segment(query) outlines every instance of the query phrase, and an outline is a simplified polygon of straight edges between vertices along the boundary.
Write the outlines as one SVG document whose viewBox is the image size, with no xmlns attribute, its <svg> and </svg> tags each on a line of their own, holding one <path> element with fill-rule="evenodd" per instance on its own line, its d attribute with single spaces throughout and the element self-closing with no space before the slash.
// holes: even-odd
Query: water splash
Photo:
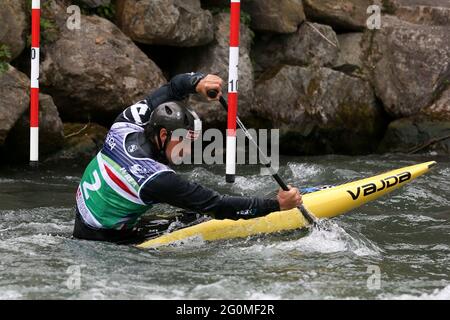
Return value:
<svg viewBox="0 0 450 320">
<path fill-rule="evenodd" d="M 302 181 L 306 181 L 317 180 L 320 175 L 325 171 L 321 166 L 313 164 L 295 163 L 288 163 L 287 167 L 291 172 L 291 174 L 286 174 L 286 176 L 293 176 L 294 179 Z"/>
<path fill-rule="evenodd" d="M 260 244 L 256 244 L 245 248 L 241 248 L 242 251 L 249 251 L 267 254 L 283 254 L 290 251 L 296 251 L 304 253 L 319 253 L 326 254 L 342 252 L 349 252 L 357 256 L 379 256 L 382 251 L 378 246 L 371 241 L 360 234 L 351 235 L 336 223 L 328 220 L 323 220 L 325 228 L 318 229 L 314 228 L 308 235 L 298 239 L 285 241 L 276 243 Z"/>
<path fill-rule="evenodd" d="M 380 298 L 383 299 L 404 300 L 450 300 L 450 285 L 448 285 L 441 289 L 436 289 L 432 291 L 434 292 L 428 293 L 423 293 L 419 295 L 404 294 L 396 296 L 381 295 Z"/>
</svg>

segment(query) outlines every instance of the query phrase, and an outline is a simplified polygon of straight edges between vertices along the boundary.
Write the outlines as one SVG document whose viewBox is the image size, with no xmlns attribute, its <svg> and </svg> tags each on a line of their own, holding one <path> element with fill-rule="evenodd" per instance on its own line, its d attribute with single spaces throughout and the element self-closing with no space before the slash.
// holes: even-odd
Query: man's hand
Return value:
<svg viewBox="0 0 450 320">
<path fill-rule="evenodd" d="M 289 210 L 295 208 L 299 206 L 303 203 L 301 195 L 298 189 L 296 188 L 291 188 L 291 186 L 289 186 L 290 190 L 288 191 L 283 191 L 281 188 L 278 193 L 277 198 L 281 210 Z"/>
<path fill-rule="evenodd" d="M 213 101 L 218 100 L 222 95 L 222 89 L 223 81 L 220 77 L 216 75 L 209 74 L 204 78 L 197 84 L 196 91 L 206 97 L 209 101 Z M 210 90 L 216 90 L 218 93 L 216 98 L 212 98 L 208 97 L 207 92 Z"/>
</svg>

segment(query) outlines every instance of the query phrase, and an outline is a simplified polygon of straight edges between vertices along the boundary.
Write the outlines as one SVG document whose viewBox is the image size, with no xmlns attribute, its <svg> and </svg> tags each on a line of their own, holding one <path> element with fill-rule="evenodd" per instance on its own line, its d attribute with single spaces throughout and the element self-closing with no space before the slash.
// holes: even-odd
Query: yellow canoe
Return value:
<svg viewBox="0 0 450 320">
<path fill-rule="evenodd" d="M 317 218 L 330 218 L 340 215 L 393 191 L 429 171 L 429 169 L 437 163 L 433 161 L 401 168 L 371 177 L 340 185 L 303 195 L 304 204 Z M 173 243 L 195 237 L 199 237 L 206 241 L 237 238 L 244 238 L 252 235 L 277 232 L 305 227 L 309 224 L 297 208 L 286 211 L 274 212 L 266 216 L 247 220 L 212 220 L 166 234 L 139 244 L 137 248 L 150 248 Z"/>
</svg>

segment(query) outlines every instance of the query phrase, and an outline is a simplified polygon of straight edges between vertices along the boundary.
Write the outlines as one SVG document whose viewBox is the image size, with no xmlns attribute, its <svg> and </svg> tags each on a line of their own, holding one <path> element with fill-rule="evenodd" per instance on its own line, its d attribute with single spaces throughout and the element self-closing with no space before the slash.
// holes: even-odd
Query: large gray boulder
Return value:
<svg viewBox="0 0 450 320">
<path fill-rule="evenodd" d="M 370 73 L 377 95 L 383 103 L 387 112 L 395 118 L 407 117 L 416 114 L 422 109 L 430 105 L 435 98 L 439 83 L 448 80 L 441 77 L 448 73 L 450 58 L 450 35 L 448 27 L 429 26 L 412 24 L 389 16 L 384 16 L 382 29 L 366 33 L 364 43 L 363 56 L 367 69 Z"/>
<path fill-rule="evenodd" d="M 251 28 L 256 30 L 269 32 L 282 33 L 292 33 L 297 31 L 298 27 L 305 19 L 302 1 L 300 0 L 267 0 L 263 1 L 257 0 L 246 0 L 241 2 L 242 10 L 251 15 Z"/>
<path fill-rule="evenodd" d="M 450 24 L 450 1 L 436 0 L 391 0 L 395 9 L 394 14 L 399 18 L 406 21 L 417 24 L 449 26 Z"/>
<path fill-rule="evenodd" d="M 48 162 L 73 161 L 80 165 L 84 165 L 91 161 L 94 156 L 99 152 L 103 145 L 108 129 L 95 123 L 64 123 L 64 129 L 65 139 L 64 144 L 60 150 L 46 158 L 45 161 Z"/>
<path fill-rule="evenodd" d="M 212 16 L 210 12 L 201 8 L 200 0 L 118 0 L 117 5 L 117 12 L 118 24 L 125 34 L 129 36 L 135 41 L 147 44 L 152 44 L 178 46 L 189 47 L 203 45 L 212 41 L 214 36 L 213 27 Z"/>
<path fill-rule="evenodd" d="M 306 15 L 308 19 L 314 21 L 329 25 L 335 29 L 344 30 L 360 31 L 366 28 L 366 22 L 369 16 L 367 13 L 367 8 L 373 4 L 373 0 L 303 0 Z"/>
<path fill-rule="evenodd" d="M 205 73 L 214 73 L 219 75 L 225 82 L 223 90 L 227 98 L 228 65 L 229 57 L 229 13 L 220 13 L 214 16 L 214 23 L 215 27 L 214 32 L 215 40 L 210 44 L 192 52 L 178 61 L 179 65 L 175 69 L 175 73 L 198 71 Z M 250 57 L 250 51 L 251 39 L 250 30 L 245 25 L 241 24 L 240 34 L 239 67 L 239 110 L 238 112 L 241 117 L 246 117 L 253 102 L 254 92 L 254 81 L 253 68 Z M 218 102 L 214 103 L 208 102 L 197 95 L 193 95 L 190 99 L 191 104 L 204 121 L 206 126 L 218 126 L 223 127 L 226 122 L 226 114 Z"/>
<path fill-rule="evenodd" d="M 362 49 L 361 42 L 363 37 L 363 33 L 347 33 L 343 34 L 337 35 L 339 44 L 340 50 L 338 61 L 335 63 L 340 66 L 343 65 L 349 65 L 356 66 L 360 68 L 363 66 L 361 57 L 362 55 Z"/>
<path fill-rule="evenodd" d="M 255 68 L 258 73 L 280 64 L 303 66 L 311 65 L 332 67 L 336 64 L 339 53 L 339 44 L 336 34 L 331 27 L 315 23 L 303 23 L 296 33 L 285 35 L 267 35 L 258 40 L 252 51 L 252 56 L 255 62 Z M 323 34 L 321 36 L 316 29 Z"/>
<path fill-rule="evenodd" d="M 421 110 L 421 114 L 425 115 L 428 119 L 441 120 L 450 121 L 450 83 L 447 83 L 447 89 L 429 106 Z"/>
<path fill-rule="evenodd" d="M 41 159 L 47 155 L 56 151 L 63 146 L 64 140 L 63 124 L 59 116 L 59 114 L 51 96 L 44 94 L 40 94 L 39 98 L 40 102 L 39 109 L 39 154 Z M 30 131 L 29 126 L 30 124 L 28 107 L 26 110 L 18 120 L 7 138 L 6 145 L 9 157 L 22 160 L 27 160 L 29 156 L 29 139 Z"/>
<path fill-rule="evenodd" d="M 430 119 L 426 117 L 416 116 L 415 117 L 403 118 L 390 123 L 386 133 L 379 147 L 378 152 L 384 153 L 388 152 L 413 153 L 421 153 L 433 151 L 439 154 L 445 154 L 450 155 L 450 120 L 444 120 Z"/>
<path fill-rule="evenodd" d="M 105 6 L 110 5 L 111 1 L 112 0 L 80 0 L 87 5 L 92 8 L 95 8 L 101 6 Z"/>
<path fill-rule="evenodd" d="M 20 55 L 20 53 L 25 49 L 27 33 L 29 23 L 28 20 L 28 14 L 26 10 L 24 1 L 10 0 L 2 0 L 0 7 L 0 50 L 2 50 L 2 46 L 6 46 L 10 54 L 9 58 L 4 57 L 8 62 Z"/>
<path fill-rule="evenodd" d="M 44 58 L 41 64 L 41 81 L 46 90 L 52 95 L 63 119 L 68 120 L 85 120 L 92 119 L 102 121 L 109 120 L 126 107 L 143 98 L 151 91 L 157 88 L 166 82 L 160 69 L 126 36 L 111 22 L 97 16 L 82 16 L 81 29 L 70 30 L 65 26 L 67 15 L 56 7 L 43 14 L 53 15 L 55 22 L 59 27 L 60 33 L 54 42 L 48 42 L 43 45 Z"/>
<path fill-rule="evenodd" d="M 369 83 L 357 78 L 326 68 L 321 68 L 290 66 L 283 66 L 267 72 L 260 78 L 256 86 L 256 106 L 254 111 L 257 116 L 270 122 L 273 128 L 281 128 L 281 144 L 284 152 L 311 154 L 336 153 L 361 153 L 373 151 L 381 137 L 385 123 L 377 105 L 373 91 Z"/>
<path fill-rule="evenodd" d="M 0 147 L 4 144 L 9 133 L 19 119 L 29 107 L 30 100 L 29 95 L 29 91 L 30 81 L 26 75 L 20 72 L 13 67 L 8 65 L 8 70 L 0 75 Z"/>
<path fill-rule="evenodd" d="M 441 93 L 436 95 L 435 99 L 432 104 L 421 110 L 417 115 L 410 117 L 401 119 L 394 121 L 390 124 L 379 148 L 379 152 L 423 153 L 432 151 L 437 153 L 450 155 L 450 84 L 443 79 L 439 83 L 437 91 Z"/>
</svg>

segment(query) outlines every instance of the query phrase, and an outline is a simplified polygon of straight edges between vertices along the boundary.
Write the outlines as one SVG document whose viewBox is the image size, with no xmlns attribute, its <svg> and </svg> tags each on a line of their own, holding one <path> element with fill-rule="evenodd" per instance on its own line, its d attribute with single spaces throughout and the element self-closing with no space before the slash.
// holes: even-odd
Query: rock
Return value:
<svg viewBox="0 0 450 320">
<path fill-rule="evenodd" d="M 29 91 L 30 81 L 26 75 L 18 71 L 13 67 L 8 65 L 8 70 L 4 73 L 0 75 L 0 147 L 4 144 L 7 137 L 11 129 L 13 128 L 17 121 L 29 107 L 30 102 Z"/>
<path fill-rule="evenodd" d="M 80 164 L 85 164 L 92 160 L 93 157 L 99 152 L 103 145 L 108 129 L 95 123 L 83 124 L 85 123 L 64 123 L 65 142 L 63 148 L 59 151 L 46 159 L 46 162 L 58 162 L 64 160 L 75 161 Z"/>
<path fill-rule="evenodd" d="M 367 8 L 373 4 L 373 0 L 303 0 L 304 7 L 307 18 L 310 20 L 329 25 L 337 30 L 356 31 L 360 31 L 366 28 L 366 22 L 369 16 L 367 13 Z"/>
<path fill-rule="evenodd" d="M 199 48 L 187 55 L 179 61 L 180 65 L 177 65 L 175 73 L 198 71 L 205 73 L 214 73 L 219 75 L 225 82 L 224 95 L 226 98 L 228 75 L 229 45 L 229 14 L 225 13 L 221 13 L 214 16 L 215 29 L 214 33 L 215 39 L 212 43 L 207 46 Z M 241 24 L 241 29 L 239 67 L 239 116 L 244 117 L 248 115 L 248 111 L 253 102 L 254 93 L 253 90 L 253 69 L 249 54 L 251 41 L 250 30 L 246 26 Z M 218 102 L 214 103 L 208 102 L 197 95 L 192 95 L 189 102 L 205 123 L 206 127 L 211 126 L 216 126 L 223 127 L 226 122 L 226 114 Z"/>
<path fill-rule="evenodd" d="M 434 102 L 429 106 L 422 110 L 421 109 L 421 114 L 427 117 L 427 119 L 440 120 L 450 121 L 450 87 L 449 85 L 442 95 Z"/>
<path fill-rule="evenodd" d="M 39 117 L 39 154 L 41 159 L 47 155 L 56 151 L 63 146 L 64 140 L 63 125 L 56 107 L 51 96 L 44 94 L 40 94 Z M 11 131 L 6 141 L 6 147 L 8 151 L 8 155 L 12 158 L 23 161 L 29 159 L 29 140 L 30 130 L 29 113 L 28 107 Z"/>
<path fill-rule="evenodd" d="M 413 153 L 420 153 L 433 151 L 439 154 L 450 154 L 450 121 L 431 120 L 420 116 L 405 118 L 397 120 L 389 124 L 387 131 L 379 147 L 378 151 L 382 153 L 390 152 Z"/>
<path fill-rule="evenodd" d="M 397 120 L 390 124 L 379 148 L 378 152 L 395 152 L 412 153 L 435 152 L 448 155 L 450 154 L 450 82 L 448 81 L 450 73 L 450 66 L 447 71 L 437 82 L 436 94 L 433 101 L 430 105 L 423 109 L 416 115 L 410 117 Z"/>
<path fill-rule="evenodd" d="M 336 64 L 340 66 L 343 65 L 352 65 L 361 68 L 363 67 L 361 58 L 362 52 L 361 41 L 364 33 L 347 33 L 345 34 L 341 34 L 337 36 L 339 44 L 340 52 L 338 60 Z"/>
<path fill-rule="evenodd" d="M 5 60 L 8 62 L 19 56 L 24 49 L 26 44 L 26 33 L 28 30 L 28 14 L 25 8 L 24 1 L 10 0 L 2 0 L 0 7 L 0 62 Z M 2 46 L 6 46 L 9 53 L 9 57 L 2 56 Z"/>
<path fill-rule="evenodd" d="M 283 64 L 302 66 L 312 65 L 319 66 L 335 66 L 339 53 L 338 40 L 336 34 L 331 27 L 325 25 L 304 23 L 296 33 L 287 35 L 273 35 L 265 36 L 256 43 L 253 49 L 252 54 L 256 65 L 255 70 L 259 73 L 276 65 Z M 319 30 L 329 41 L 323 38 L 315 29 Z"/>
<path fill-rule="evenodd" d="M 392 1 L 398 5 L 402 5 L 407 6 L 407 5 L 414 6 L 420 6 L 439 7 L 450 8 L 450 2 L 446 0 L 389 0 Z"/>
<path fill-rule="evenodd" d="M 117 12 L 118 24 L 125 34 L 129 36 L 135 41 L 147 44 L 152 44 L 178 46 L 189 47 L 207 44 L 213 40 L 213 29 L 212 16 L 210 12 L 201 8 L 200 0 L 143 0 L 139 1 L 131 0 L 118 0 L 117 5 Z"/>
<path fill-rule="evenodd" d="M 56 41 L 44 44 L 43 48 L 44 56 L 41 66 L 41 83 L 53 97 L 63 120 L 85 120 L 97 120 L 103 123 L 109 122 L 121 111 L 126 107 L 145 97 L 151 91 L 159 87 L 166 82 L 160 69 L 126 36 L 111 22 L 97 16 L 82 16 L 81 26 L 79 30 L 70 30 L 64 26 L 67 15 L 53 10 L 49 14 L 55 14 L 55 21 L 61 31 Z"/>
<path fill-rule="evenodd" d="M 256 30 L 279 33 L 292 33 L 297 31 L 299 25 L 305 20 L 305 16 L 301 0 L 267 0 L 263 1 L 257 0 L 246 0 L 241 2 L 242 11 L 247 12 L 251 17 L 251 28 Z"/>
<path fill-rule="evenodd" d="M 271 122 L 273 128 L 281 128 L 281 140 L 280 144 L 283 152 L 298 154 L 344 153 L 349 154 L 370 152 L 376 148 L 384 128 L 385 122 L 379 109 L 372 89 L 369 83 L 357 78 L 326 68 L 322 68 L 291 66 L 283 66 L 267 72 L 260 78 L 256 86 L 256 106 L 253 111 L 259 117 Z"/>
<path fill-rule="evenodd" d="M 230 0 L 201 0 L 202 6 L 206 7 L 207 9 L 216 8 L 229 8 L 230 6 Z"/>
<path fill-rule="evenodd" d="M 448 74 L 450 57 L 450 34 L 447 27 L 417 25 L 405 22 L 393 17 L 384 16 L 382 29 L 366 33 L 363 48 L 363 60 L 371 76 L 377 96 L 381 99 L 388 113 L 397 118 L 406 117 L 416 114 L 422 109 L 431 104 L 435 97 L 439 79 L 444 75 Z M 449 77 L 441 81 L 448 81 Z"/>
<path fill-rule="evenodd" d="M 92 8 L 95 8 L 101 6 L 105 6 L 110 5 L 111 1 L 112 0 L 80 0 L 87 5 Z"/>
<path fill-rule="evenodd" d="M 391 0 L 394 1 L 395 10 L 394 14 L 402 20 L 417 24 L 449 26 L 450 24 L 450 1 L 434 0 L 420 0 L 416 1 L 406 0 Z"/>
</svg>

